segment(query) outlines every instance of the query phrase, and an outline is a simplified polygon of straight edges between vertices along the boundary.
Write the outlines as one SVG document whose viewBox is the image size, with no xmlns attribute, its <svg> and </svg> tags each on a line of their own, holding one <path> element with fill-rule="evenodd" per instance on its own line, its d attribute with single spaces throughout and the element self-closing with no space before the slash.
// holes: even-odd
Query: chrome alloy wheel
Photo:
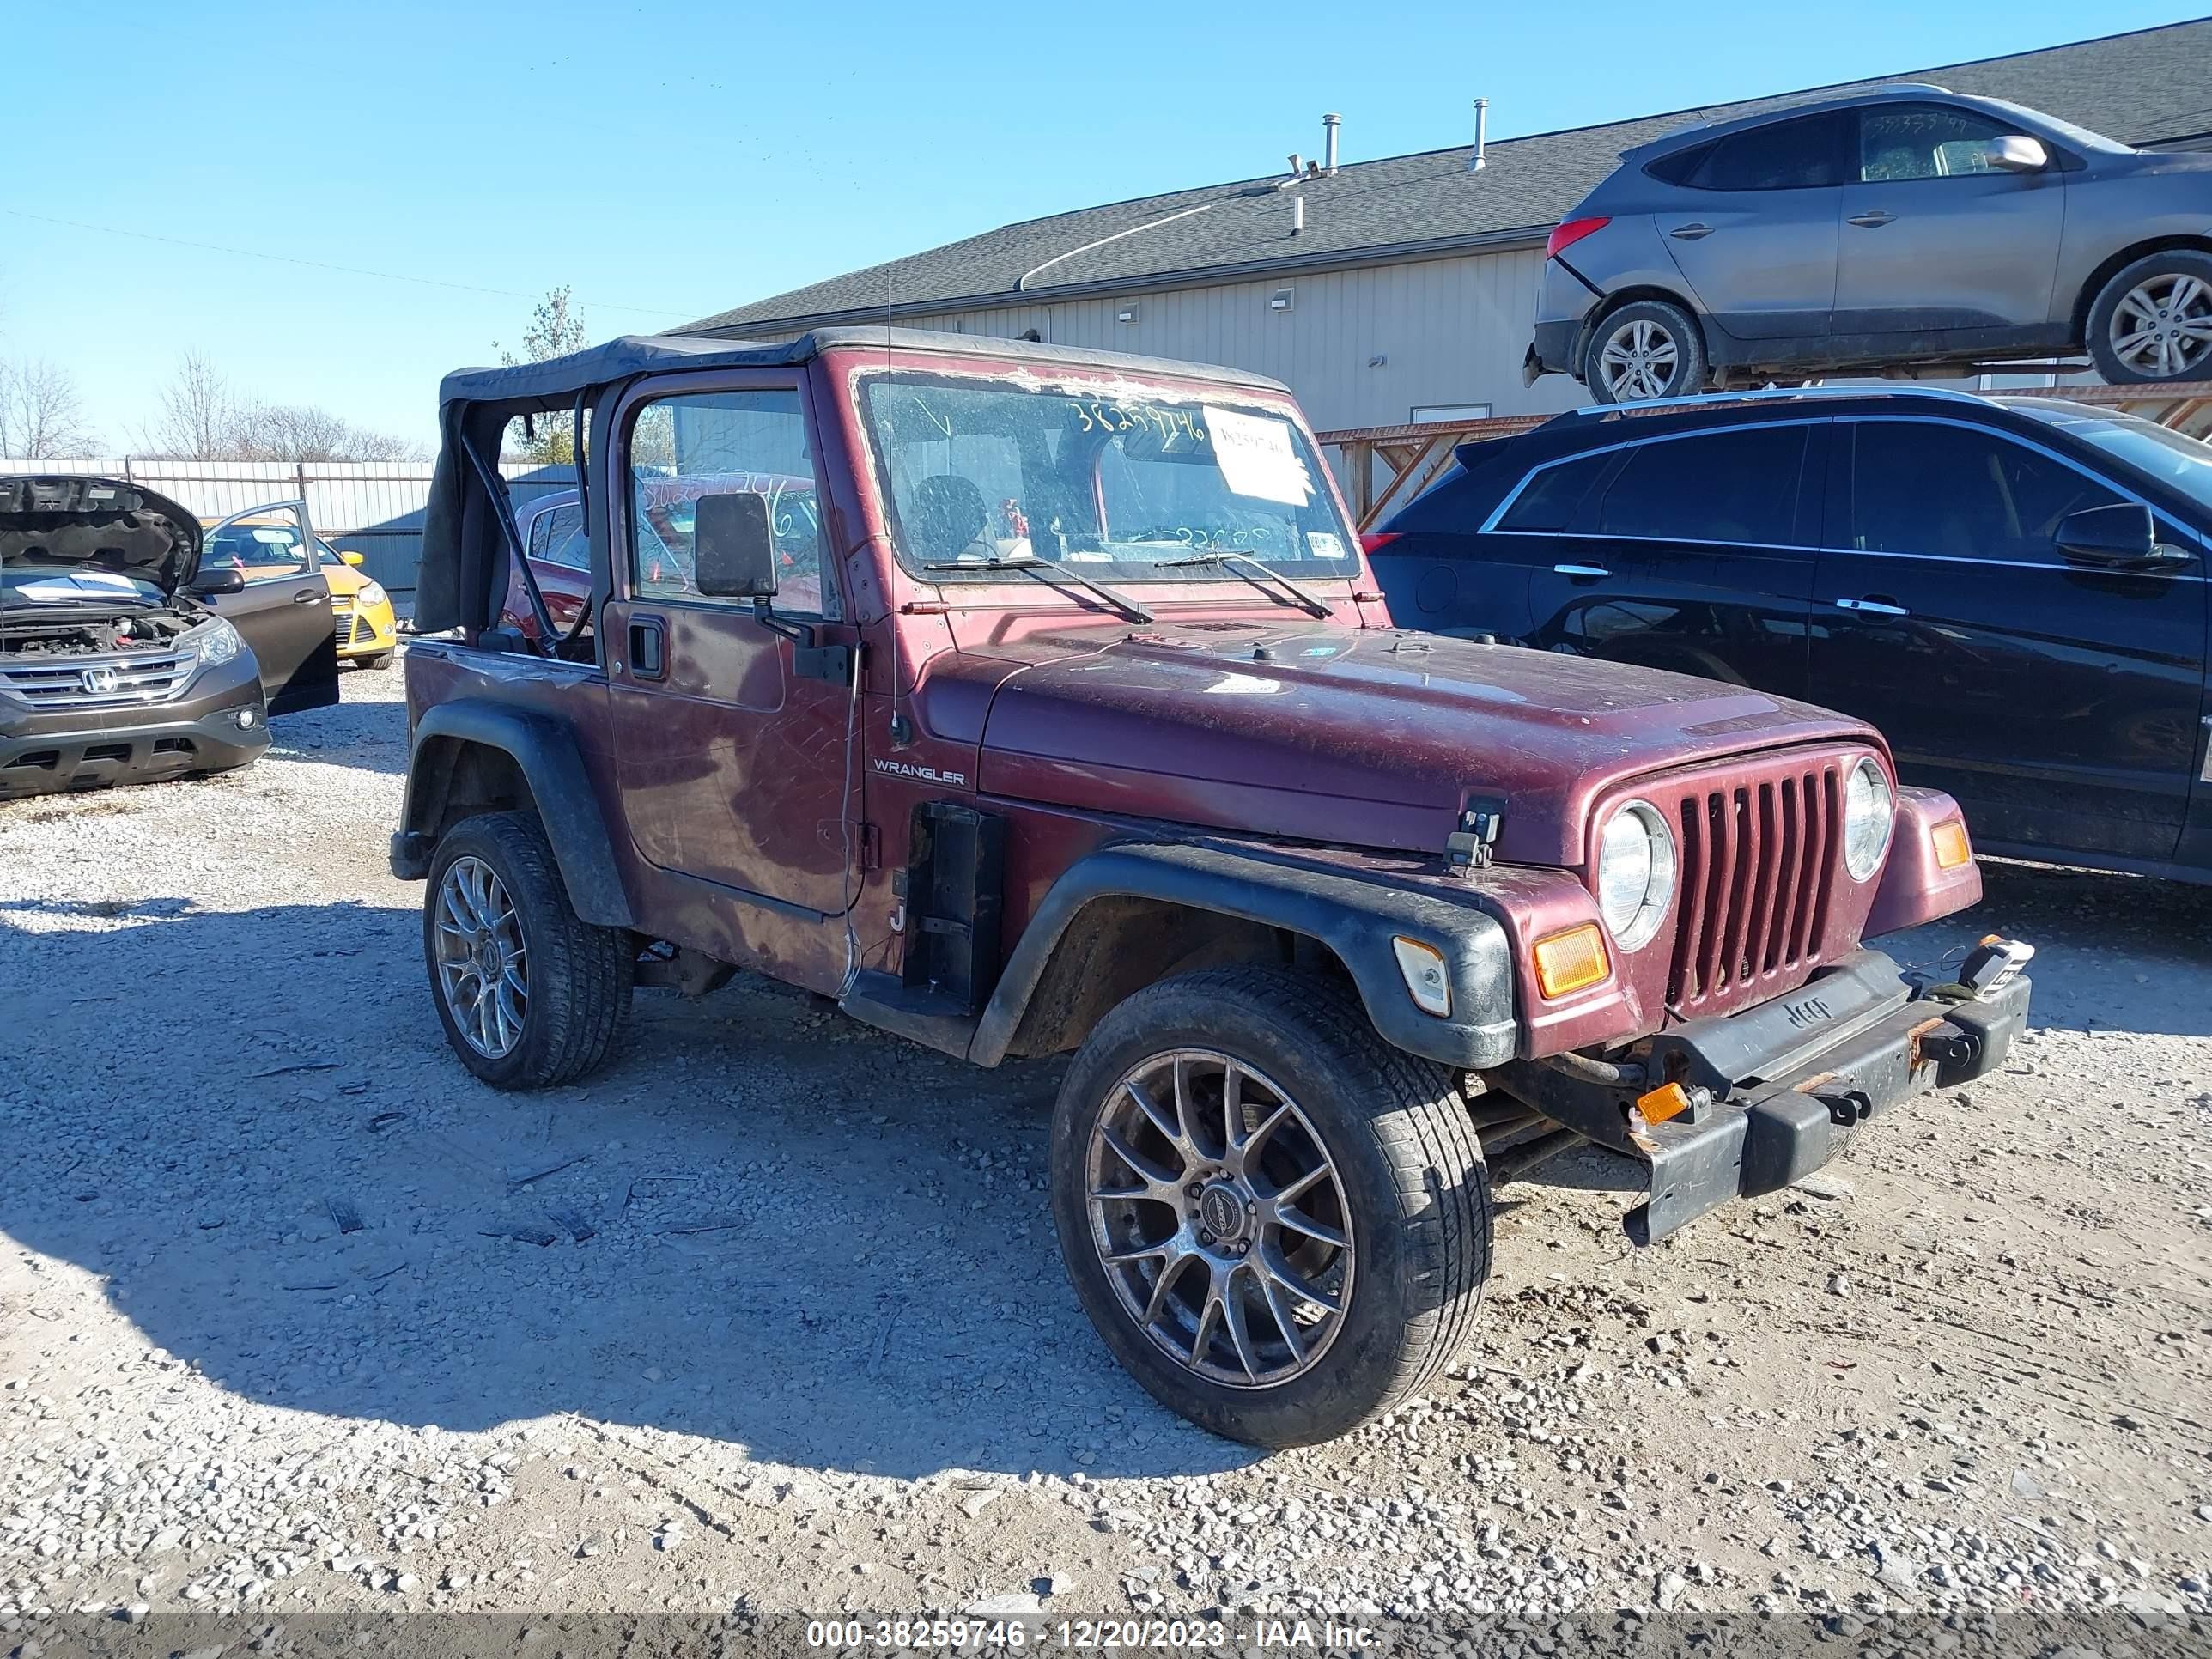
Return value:
<svg viewBox="0 0 2212 1659">
<path fill-rule="evenodd" d="M 1319 1361 L 1341 1329 L 1353 1286 L 1354 1245 L 1344 1187 L 1328 1149 L 1310 1121 L 1283 1090 L 1248 1065 L 1215 1051 L 1181 1050 L 1150 1056 L 1117 1082 L 1092 1133 L 1085 1171 L 1092 1244 L 1123 1309 L 1152 1341 L 1177 1364 L 1207 1381 L 1235 1387 L 1273 1386 L 1302 1374 Z"/>
<path fill-rule="evenodd" d="M 1666 327 L 1646 319 L 1638 319 L 1620 325 L 1607 338 L 1600 353 L 1600 371 L 1616 401 L 1637 401 L 1662 398 L 1677 371 L 1680 349 Z"/>
<path fill-rule="evenodd" d="M 2130 291 L 2115 307 L 2109 326 L 2110 343 L 2116 356 L 2133 370 L 2152 380 L 2171 380 L 2203 365 L 2212 352 L 2212 285 L 2189 273 L 2169 273 L 2151 277 Z"/>
<path fill-rule="evenodd" d="M 448 865 L 440 885 L 435 915 L 437 967 L 440 989 L 456 1026 L 471 1048 L 488 1059 L 500 1059 L 511 1053 L 520 1039 L 528 1002 L 527 955 L 516 909 L 501 880 L 488 862 L 465 854 Z"/>
</svg>

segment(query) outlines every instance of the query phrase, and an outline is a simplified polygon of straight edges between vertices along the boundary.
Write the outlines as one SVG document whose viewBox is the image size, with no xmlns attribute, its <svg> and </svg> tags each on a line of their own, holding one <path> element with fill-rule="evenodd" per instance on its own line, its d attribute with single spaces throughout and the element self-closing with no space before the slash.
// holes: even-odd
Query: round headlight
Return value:
<svg viewBox="0 0 2212 1659">
<path fill-rule="evenodd" d="M 234 626 L 225 619 L 217 617 L 204 624 L 196 631 L 192 644 L 199 662 L 203 666 L 217 665 L 229 661 L 237 657 L 243 647 L 243 641 Z"/>
<path fill-rule="evenodd" d="M 1649 942 L 1663 922 L 1676 885 L 1676 860 L 1674 842 L 1663 817 L 1650 804 L 1638 800 L 1625 804 L 1607 821 L 1600 838 L 1596 888 L 1601 918 L 1620 949 L 1632 951 Z"/>
<path fill-rule="evenodd" d="M 369 580 L 359 590 L 357 597 L 359 604 L 369 606 L 382 605 L 387 602 L 388 594 L 377 581 Z"/>
<path fill-rule="evenodd" d="M 1867 881 L 1880 867 L 1893 831 L 1893 799 L 1890 785 L 1877 763 L 1872 758 L 1863 758 L 1853 770 L 1845 789 L 1843 842 L 1845 867 L 1854 881 Z"/>
</svg>

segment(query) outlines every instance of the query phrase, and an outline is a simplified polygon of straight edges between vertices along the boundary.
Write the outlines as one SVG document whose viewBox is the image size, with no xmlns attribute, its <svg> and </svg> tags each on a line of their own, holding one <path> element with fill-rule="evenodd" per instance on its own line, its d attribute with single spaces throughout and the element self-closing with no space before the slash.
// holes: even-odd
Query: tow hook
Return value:
<svg viewBox="0 0 2212 1659">
<path fill-rule="evenodd" d="M 1978 1059 L 1981 1046 L 1978 1036 L 1967 1030 L 1930 1032 L 1921 1036 L 1917 1044 L 1919 1058 L 1944 1068 L 1970 1066 Z"/>
<path fill-rule="evenodd" d="M 1829 1109 L 1832 1121 L 1843 1127 L 1852 1127 L 1872 1115 L 1873 1102 L 1863 1090 L 1852 1086 L 1841 1089 L 1826 1089 L 1815 1091 L 1814 1096 Z"/>
</svg>

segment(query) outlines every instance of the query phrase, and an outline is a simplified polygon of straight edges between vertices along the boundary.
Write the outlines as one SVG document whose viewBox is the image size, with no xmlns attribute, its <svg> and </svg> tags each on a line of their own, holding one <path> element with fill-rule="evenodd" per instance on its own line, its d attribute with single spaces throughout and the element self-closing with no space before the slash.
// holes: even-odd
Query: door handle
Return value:
<svg viewBox="0 0 2212 1659">
<path fill-rule="evenodd" d="M 1576 579 L 1589 580 L 1610 578 L 1611 573 L 1607 568 L 1592 565 L 1569 563 L 1559 563 L 1553 566 L 1553 573 Z"/>
<path fill-rule="evenodd" d="M 1711 234 L 1713 228 L 1701 222 L 1692 222 L 1674 228 L 1668 234 L 1676 240 L 1692 240 L 1700 239 Z"/>
<path fill-rule="evenodd" d="M 632 678 L 644 680 L 660 680 L 665 678 L 665 629 L 659 618 L 633 620 L 628 629 Z"/>
<path fill-rule="evenodd" d="M 295 604 L 303 604 L 313 603 L 327 596 L 310 591 L 300 591 L 292 595 L 292 602 Z"/>
<path fill-rule="evenodd" d="M 1910 611 L 1885 599 L 1863 598 L 1860 599 L 1838 599 L 1833 602 L 1837 608 L 1854 612 L 1893 617 L 1909 617 Z"/>
<path fill-rule="evenodd" d="M 1864 228 L 1879 228 L 1893 222 L 1896 216 L 1882 210 L 1870 210 L 1848 217 L 1848 222 Z"/>
</svg>

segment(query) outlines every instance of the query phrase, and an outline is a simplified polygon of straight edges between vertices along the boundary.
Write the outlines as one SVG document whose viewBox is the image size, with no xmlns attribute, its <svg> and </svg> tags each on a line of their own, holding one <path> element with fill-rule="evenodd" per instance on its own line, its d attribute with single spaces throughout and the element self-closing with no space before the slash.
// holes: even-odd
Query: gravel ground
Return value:
<svg viewBox="0 0 2212 1659">
<path fill-rule="evenodd" d="M 1811 1613 L 1845 1637 L 1933 1613 L 1950 1645 L 1987 1613 L 2095 1609 L 2112 1631 L 2212 1631 L 2212 892 L 2037 869 L 1993 866 L 1983 910 L 1903 942 L 1906 960 L 1930 960 L 1994 927 L 2039 944 L 2035 1031 L 2003 1073 L 1887 1117 L 1809 1188 L 1723 1212 L 1650 1252 L 1626 1245 L 1622 1168 L 1590 1153 L 1501 1192 L 1497 1268 L 1477 1341 L 1431 1397 L 1335 1445 L 1266 1456 L 1207 1437 L 1160 1409 L 1109 1362 L 1064 1282 L 1043 1191 L 1053 1064 L 975 1073 L 753 981 L 695 1004 L 645 993 L 628 1054 L 586 1086 L 517 1098 L 477 1085 L 447 1054 L 419 969 L 419 890 L 385 870 L 405 753 L 398 674 L 352 673 L 343 707 L 280 722 L 277 750 L 245 774 L 0 808 L 0 999 L 15 1030 L 0 1105 L 0 1634 L 118 1610 L 296 1616 L 359 1608 L 647 1613 L 994 1607 L 1356 1616 L 1411 1629 L 1500 1619 L 1539 1634 L 1561 1620 Z"/>
</svg>

